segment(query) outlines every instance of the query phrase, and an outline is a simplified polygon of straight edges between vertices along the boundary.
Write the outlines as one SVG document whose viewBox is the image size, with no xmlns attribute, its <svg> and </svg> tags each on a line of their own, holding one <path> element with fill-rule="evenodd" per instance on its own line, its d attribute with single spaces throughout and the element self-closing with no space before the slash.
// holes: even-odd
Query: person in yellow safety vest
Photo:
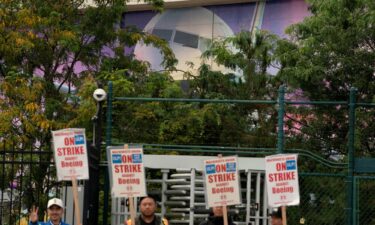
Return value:
<svg viewBox="0 0 375 225">
<path fill-rule="evenodd" d="M 156 202 L 155 198 L 154 198 L 150 196 L 140 198 L 139 207 L 141 213 L 137 218 L 136 216 L 134 225 L 168 225 L 168 220 L 164 218 L 162 218 L 156 215 L 155 214 L 157 206 L 157 202 Z M 124 221 L 124 225 L 132 225 L 131 219 Z"/>
<path fill-rule="evenodd" d="M 16 223 L 16 224 L 23 225 L 28 225 L 29 222 L 27 217 L 23 217 L 17 222 Z"/>
</svg>

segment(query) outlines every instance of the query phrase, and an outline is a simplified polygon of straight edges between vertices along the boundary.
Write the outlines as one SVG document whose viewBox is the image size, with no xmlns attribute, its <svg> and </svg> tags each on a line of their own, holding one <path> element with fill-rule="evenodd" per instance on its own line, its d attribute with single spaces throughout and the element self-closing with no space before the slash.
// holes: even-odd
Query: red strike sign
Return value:
<svg viewBox="0 0 375 225">
<path fill-rule="evenodd" d="M 70 180 L 74 177 L 77 179 L 89 179 L 88 166 L 87 154 L 85 133 L 85 129 L 62 129 L 64 130 L 52 131 L 54 151 L 55 160 L 57 171 L 58 180 Z"/>
<path fill-rule="evenodd" d="M 213 174 L 207 175 L 208 183 L 213 184 L 213 183 L 217 183 L 216 187 L 213 187 L 211 190 L 213 194 L 222 193 L 231 193 L 235 192 L 233 187 L 228 187 L 229 182 L 236 181 L 236 177 L 237 177 L 235 172 L 230 173 L 226 173 L 226 164 L 219 164 L 215 166 L 216 173 L 218 174 Z"/>
<path fill-rule="evenodd" d="M 85 150 L 83 146 L 76 146 L 75 144 L 74 137 L 65 137 L 64 139 L 64 143 L 66 147 L 61 147 L 57 148 L 57 156 L 60 157 L 64 157 L 64 161 L 61 161 L 61 167 L 83 167 L 83 161 L 81 160 L 77 160 L 78 158 L 77 156 L 85 155 L 86 154 Z"/>
<path fill-rule="evenodd" d="M 127 173 L 142 172 L 140 164 L 130 164 L 133 163 L 132 156 L 133 155 L 122 155 L 121 158 L 121 162 L 125 164 L 117 165 L 114 166 L 115 172 L 116 173 Z"/>
<path fill-rule="evenodd" d="M 132 148 L 122 149 L 110 149 L 110 156 L 111 160 L 110 169 L 112 176 L 112 193 L 114 197 L 131 197 L 144 196 L 146 195 L 145 180 L 144 168 L 143 163 L 143 148 L 136 148 Z"/>
<path fill-rule="evenodd" d="M 265 158 L 266 168 L 266 177 L 268 197 L 269 205 L 272 207 L 284 206 L 289 205 L 298 205 L 300 200 L 299 193 L 298 177 L 297 158 L 297 154 L 285 154 L 283 155 L 277 155 L 269 156 Z"/>
<path fill-rule="evenodd" d="M 238 167 L 237 157 L 221 157 L 223 158 L 212 159 L 204 161 L 206 190 L 206 198 L 208 206 L 212 207 L 216 206 L 235 205 L 241 203 L 239 188 Z"/>
</svg>

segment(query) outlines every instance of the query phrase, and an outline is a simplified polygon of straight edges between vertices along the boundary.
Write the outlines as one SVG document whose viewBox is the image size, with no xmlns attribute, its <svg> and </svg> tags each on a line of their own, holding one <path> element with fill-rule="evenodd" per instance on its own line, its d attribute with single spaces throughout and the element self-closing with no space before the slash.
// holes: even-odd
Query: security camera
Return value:
<svg viewBox="0 0 375 225">
<path fill-rule="evenodd" d="M 105 91 L 106 90 L 104 90 L 100 88 L 98 89 L 96 89 L 93 94 L 94 99 L 99 102 L 104 101 L 106 99 L 106 95 L 107 95 Z"/>
</svg>

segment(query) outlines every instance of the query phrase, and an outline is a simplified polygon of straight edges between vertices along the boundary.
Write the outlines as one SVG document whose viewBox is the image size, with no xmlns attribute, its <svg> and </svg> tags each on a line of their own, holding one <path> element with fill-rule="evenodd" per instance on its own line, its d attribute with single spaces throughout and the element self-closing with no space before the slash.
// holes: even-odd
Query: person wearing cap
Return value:
<svg viewBox="0 0 375 225">
<path fill-rule="evenodd" d="M 224 225 L 224 221 L 223 208 L 222 206 L 216 206 L 218 207 L 213 207 L 212 206 L 211 211 L 207 219 L 199 224 L 202 225 Z M 228 216 L 228 225 L 234 225 L 234 224 L 230 216 Z"/>
<path fill-rule="evenodd" d="M 281 209 L 279 206 L 278 208 L 274 208 L 270 214 L 271 220 L 271 225 L 280 225 L 284 224 L 282 222 L 282 214 Z"/>
<path fill-rule="evenodd" d="M 63 201 L 57 198 L 53 198 L 48 201 L 47 208 L 47 212 L 49 219 L 47 222 L 39 222 L 38 219 L 38 207 L 33 206 L 29 217 L 29 225 L 70 225 L 62 221 L 62 217 L 64 212 L 64 208 Z"/>
<path fill-rule="evenodd" d="M 134 224 L 137 225 L 168 225 L 168 220 L 164 218 L 158 217 L 160 216 L 155 215 L 157 204 L 156 199 L 151 196 L 141 197 L 139 204 L 139 208 L 141 213 L 137 218 L 136 216 Z M 132 223 L 131 219 L 128 220 L 123 223 L 126 225 L 131 225 Z"/>
</svg>

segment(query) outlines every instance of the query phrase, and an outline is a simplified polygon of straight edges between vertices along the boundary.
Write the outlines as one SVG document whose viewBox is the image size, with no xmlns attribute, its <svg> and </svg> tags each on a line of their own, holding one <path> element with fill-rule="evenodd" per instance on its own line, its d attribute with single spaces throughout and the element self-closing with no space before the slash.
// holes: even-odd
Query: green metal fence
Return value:
<svg viewBox="0 0 375 225">
<path fill-rule="evenodd" d="M 354 205 L 355 210 L 356 210 L 354 215 L 355 223 L 359 225 L 363 224 L 370 225 L 375 225 L 375 199 L 372 197 L 374 193 L 375 187 L 375 178 L 372 176 L 359 176 L 355 178 L 355 191 L 356 201 Z"/>
<path fill-rule="evenodd" d="M 307 224 L 332 225 L 339 225 L 346 224 L 346 214 L 345 210 L 346 206 L 347 193 L 345 188 L 346 182 L 345 183 L 346 175 L 340 175 L 334 176 L 331 174 L 326 175 L 320 174 L 303 173 L 299 175 L 300 193 L 301 201 L 300 206 L 288 207 L 288 225 Z"/>
<path fill-rule="evenodd" d="M 20 148 L 16 143 L 12 143 L 0 142 L 0 225 L 19 225 L 28 221 L 28 215 L 30 207 L 34 204 L 40 208 L 40 218 L 43 218 L 43 212 L 45 211 L 47 203 L 49 197 L 59 196 L 67 183 L 58 182 L 55 175 L 56 173 L 53 161 L 50 160 L 53 156 L 53 151 L 45 151 L 41 149 L 37 150 L 30 146 Z"/>
<path fill-rule="evenodd" d="M 372 180 L 356 179 L 354 160 L 355 148 L 356 109 L 359 107 L 374 108 L 375 103 L 356 103 L 356 88 L 351 89 L 348 101 L 295 101 L 285 100 L 285 87 L 281 86 L 278 92 L 278 98 L 274 100 L 241 100 L 219 99 L 190 99 L 168 98 L 145 98 L 113 96 L 113 87 L 110 81 L 108 85 L 107 117 L 106 146 L 114 145 L 112 134 L 113 130 L 113 113 L 122 102 L 132 103 L 167 102 L 191 104 L 195 103 L 204 104 L 234 104 L 265 105 L 269 107 L 276 107 L 277 115 L 277 134 L 275 138 L 276 148 L 260 147 L 218 146 L 168 145 L 153 143 L 155 144 L 144 144 L 165 152 L 171 149 L 175 152 L 189 152 L 193 154 L 214 154 L 216 151 L 230 153 L 261 156 L 279 153 L 298 153 L 302 159 L 313 163 L 302 165 L 300 180 L 301 205 L 288 208 L 288 224 L 364 224 L 373 224 L 371 217 L 374 211 L 368 206 L 370 199 L 365 197 L 365 193 L 373 185 Z M 300 106 L 314 107 L 319 106 L 335 107 L 332 109 L 341 109 L 346 111 L 347 121 L 347 130 L 344 135 L 347 142 L 343 144 L 346 153 L 344 159 L 333 160 L 308 149 L 298 148 L 289 148 L 287 141 L 293 135 L 285 133 L 286 122 L 285 117 L 292 107 L 298 108 Z M 108 212 L 108 186 L 105 187 L 104 212 Z M 103 225 L 108 224 L 104 213 Z M 313 169 L 309 170 L 310 164 L 315 164 Z"/>
</svg>

